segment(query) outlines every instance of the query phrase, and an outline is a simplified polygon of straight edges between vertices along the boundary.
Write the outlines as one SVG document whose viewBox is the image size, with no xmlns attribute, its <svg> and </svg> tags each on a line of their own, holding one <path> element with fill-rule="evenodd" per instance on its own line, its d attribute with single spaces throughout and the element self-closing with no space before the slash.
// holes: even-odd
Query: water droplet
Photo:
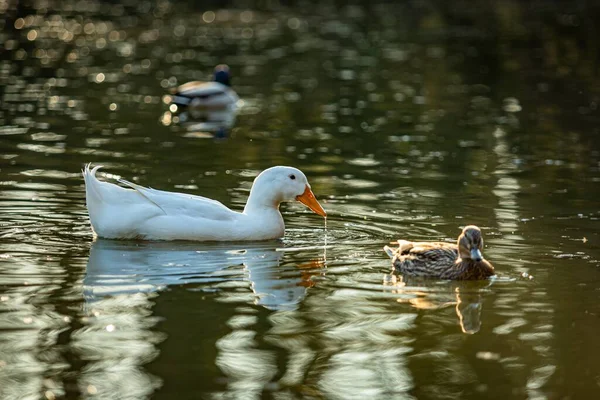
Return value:
<svg viewBox="0 0 600 400">
<path fill-rule="evenodd" d="M 212 11 L 207 11 L 203 14 L 202 18 L 204 22 L 209 23 L 213 22 L 215 19 L 215 13 Z"/>
<path fill-rule="evenodd" d="M 253 17 L 253 12 L 249 10 L 246 10 L 240 14 L 240 20 L 245 23 L 248 23 L 252 21 Z"/>
<path fill-rule="evenodd" d="M 297 18 L 293 17 L 288 20 L 288 27 L 291 29 L 295 30 L 299 28 L 301 24 L 300 20 Z"/>
</svg>

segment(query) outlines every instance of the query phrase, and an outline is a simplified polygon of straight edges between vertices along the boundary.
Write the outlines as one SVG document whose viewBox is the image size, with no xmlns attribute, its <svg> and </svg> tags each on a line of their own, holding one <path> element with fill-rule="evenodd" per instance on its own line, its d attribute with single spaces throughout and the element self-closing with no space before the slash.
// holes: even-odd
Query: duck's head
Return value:
<svg viewBox="0 0 600 400">
<path fill-rule="evenodd" d="M 231 77 L 229 67 L 225 64 L 220 64 L 215 67 L 214 72 L 214 81 L 220 83 L 224 85 L 229 86 L 231 85 Z"/>
<path fill-rule="evenodd" d="M 260 173 L 254 180 L 247 206 L 251 207 L 260 205 L 273 206 L 277 207 L 281 202 L 297 200 L 305 205 L 318 215 L 325 217 L 326 213 L 317 200 L 313 193 L 306 177 L 299 169 L 285 166 L 275 166 L 267 169 Z"/>
<path fill-rule="evenodd" d="M 473 225 L 469 225 L 464 228 L 458 239 L 458 248 L 460 259 L 471 259 L 476 262 L 479 262 L 483 260 L 482 250 L 483 248 L 483 241 L 480 228 Z"/>
</svg>

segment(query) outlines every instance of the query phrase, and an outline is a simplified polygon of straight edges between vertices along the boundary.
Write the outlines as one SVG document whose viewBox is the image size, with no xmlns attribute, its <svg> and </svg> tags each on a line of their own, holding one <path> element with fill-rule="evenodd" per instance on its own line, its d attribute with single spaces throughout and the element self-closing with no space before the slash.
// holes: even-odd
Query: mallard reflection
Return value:
<svg viewBox="0 0 600 400">
<path fill-rule="evenodd" d="M 469 334 L 477 333 L 481 327 L 482 305 L 484 293 L 494 281 L 461 281 L 445 282 L 440 285 L 438 281 L 433 287 L 433 282 L 421 278 L 407 277 L 392 274 L 384 276 L 383 286 L 392 287 L 392 293 L 401 294 L 397 301 L 401 303 L 407 303 L 416 308 L 424 310 L 429 309 L 439 309 L 454 306 L 462 332 Z"/>
<path fill-rule="evenodd" d="M 190 109 L 179 114 L 179 122 L 186 132 L 183 137 L 197 137 L 202 138 L 206 137 L 225 138 L 229 136 L 230 129 L 235 125 L 238 107 L 231 107 L 220 110 L 196 109 Z"/>
</svg>

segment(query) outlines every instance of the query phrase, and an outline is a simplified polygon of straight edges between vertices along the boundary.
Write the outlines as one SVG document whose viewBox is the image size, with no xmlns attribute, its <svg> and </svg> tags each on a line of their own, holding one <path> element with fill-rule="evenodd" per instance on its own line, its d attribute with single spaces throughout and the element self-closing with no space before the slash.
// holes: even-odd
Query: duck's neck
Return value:
<svg viewBox="0 0 600 400">
<path fill-rule="evenodd" d="M 250 215 L 254 215 L 263 213 L 268 212 L 275 212 L 279 213 L 279 207 L 281 200 L 273 196 L 273 193 L 263 188 L 253 186 L 246 204 L 244 209 L 244 213 Z"/>
<path fill-rule="evenodd" d="M 214 81 L 222 84 L 226 86 L 230 87 L 231 85 L 229 77 L 226 77 L 217 75 L 214 77 Z"/>
</svg>

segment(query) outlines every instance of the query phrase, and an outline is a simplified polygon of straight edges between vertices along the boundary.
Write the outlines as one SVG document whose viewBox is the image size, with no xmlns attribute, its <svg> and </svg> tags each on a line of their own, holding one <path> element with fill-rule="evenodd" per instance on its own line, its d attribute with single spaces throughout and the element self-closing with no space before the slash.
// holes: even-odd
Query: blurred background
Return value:
<svg viewBox="0 0 600 400">
<path fill-rule="evenodd" d="M 600 390 L 596 337 L 600 327 L 600 248 L 599 31 L 600 5 L 591 1 L 299 1 L 0 1 L 0 281 L 0 399 L 66 398 L 366 398 L 587 398 Z M 102 179 L 121 176 L 145 186 L 211 197 L 241 211 L 253 179 L 262 169 L 282 163 L 303 169 L 328 214 L 327 224 L 300 205 L 283 205 L 287 229 L 284 241 L 251 244 L 151 243 L 94 240 L 87 216 L 81 169 L 86 162 L 104 165 Z M 397 238 L 453 241 L 467 223 L 481 226 L 486 243 L 484 254 L 496 267 L 499 278 L 485 283 L 410 282 L 392 275 L 382 246 Z M 211 80 L 214 65 L 225 63 L 231 67 L 232 87 L 242 100 L 224 115 L 191 115 L 171 104 L 171 89 L 192 80 Z"/>
</svg>

